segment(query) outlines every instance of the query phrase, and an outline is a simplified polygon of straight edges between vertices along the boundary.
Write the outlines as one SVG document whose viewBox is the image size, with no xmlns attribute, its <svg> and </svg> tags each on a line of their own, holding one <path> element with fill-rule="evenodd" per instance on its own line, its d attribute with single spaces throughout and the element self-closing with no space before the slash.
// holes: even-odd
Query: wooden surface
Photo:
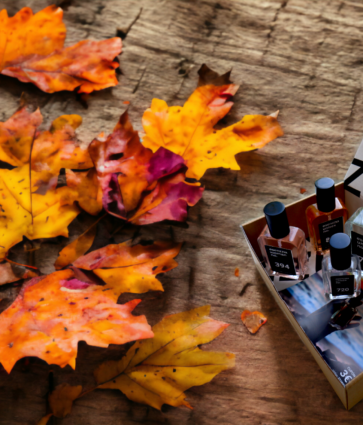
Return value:
<svg viewBox="0 0 363 425">
<path fill-rule="evenodd" d="M 102 130 L 110 131 L 125 107 L 123 100 L 131 101 L 130 114 L 135 127 L 141 131 L 141 115 L 155 96 L 175 105 L 183 104 L 196 85 L 198 69 L 203 62 L 221 73 L 233 68 L 232 79 L 242 85 L 235 98 L 235 105 L 223 124 L 233 123 L 244 114 L 280 112 L 280 121 L 286 134 L 261 150 L 238 156 L 242 171 L 210 170 L 202 181 L 206 187 L 202 201 L 189 211 L 189 228 L 158 225 L 145 227 L 140 235 L 147 237 L 173 238 L 186 243 L 178 258 L 179 267 L 161 278 L 166 292 L 146 294 L 136 313 L 145 313 L 153 325 L 165 315 L 209 303 L 212 317 L 229 322 L 231 326 L 215 341 L 204 349 L 230 351 L 237 355 L 236 369 L 221 374 L 209 384 L 189 390 L 187 394 L 194 410 L 165 407 L 162 412 L 129 401 L 118 391 L 96 391 L 76 402 L 70 417 L 49 422 L 60 425 L 181 424 L 333 424 L 362 423 L 363 402 L 347 412 L 314 361 L 277 306 L 257 273 L 239 229 L 239 224 L 259 216 L 265 203 L 275 199 L 290 203 L 312 193 L 314 180 L 325 175 L 341 181 L 361 139 L 363 127 L 363 95 L 361 88 L 363 65 L 363 5 L 361 1 L 321 0 L 203 0 L 178 1 L 174 0 L 65 0 L 59 3 L 65 10 L 64 18 L 68 29 L 67 45 L 85 38 L 100 40 L 117 35 L 125 37 L 119 86 L 90 95 L 88 110 L 84 108 L 73 93 L 45 94 L 31 86 L 6 77 L 0 77 L 0 119 L 5 120 L 16 110 L 21 93 L 25 92 L 40 106 L 47 125 L 61 113 L 79 113 L 85 118 L 79 136 L 88 141 Z M 125 348 L 98 349 L 81 344 L 76 371 L 49 366 L 37 359 L 19 362 L 9 376 L 0 369 L 0 425 L 34 425 L 46 412 L 46 397 L 49 387 L 49 371 L 53 371 L 55 385 L 62 382 L 93 384 L 92 371 L 103 359 L 120 357 Z M 268 322 L 255 336 L 250 335 L 239 320 L 243 309 L 260 310 L 268 316 Z M 12 14 L 24 6 L 31 6 L 35 12 L 52 2 L 44 0 L 0 0 L 0 6 Z M 49 255 L 56 255 L 58 247 L 48 244 L 36 253 L 36 264 L 42 265 L 44 273 L 51 271 Z M 236 267 L 240 267 L 240 278 L 233 275 Z M 308 189 L 305 195 L 300 195 L 300 188 Z"/>
</svg>

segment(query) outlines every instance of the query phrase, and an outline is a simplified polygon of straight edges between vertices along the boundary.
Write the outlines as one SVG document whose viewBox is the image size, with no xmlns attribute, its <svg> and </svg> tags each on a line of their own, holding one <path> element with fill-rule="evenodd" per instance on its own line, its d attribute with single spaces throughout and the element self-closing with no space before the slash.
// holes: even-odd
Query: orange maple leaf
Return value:
<svg viewBox="0 0 363 425">
<path fill-rule="evenodd" d="M 51 364 L 56 364 L 63 367 L 68 364 L 75 368 L 78 341 L 85 341 L 90 345 L 106 347 L 110 344 L 121 344 L 134 340 L 153 337 L 153 333 L 144 316 L 133 316 L 131 312 L 141 300 L 134 300 L 122 305 L 116 304 L 120 294 L 124 292 L 140 293 L 150 290 L 162 290 L 162 286 L 156 278 L 156 274 L 163 273 L 175 267 L 177 263 L 173 260 L 180 250 L 180 245 L 159 242 L 149 246 L 133 245 L 129 242 L 122 244 L 105 247 L 80 258 L 74 263 L 77 267 L 55 272 L 49 275 L 34 278 L 25 284 L 13 304 L 0 315 L 0 361 L 9 373 L 18 359 L 28 356 L 36 356 Z M 104 281 L 105 286 L 92 282 L 97 275 Z M 87 273 L 78 268 L 93 270 Z"/>
<path fill-rule="evenodd" d="M 262 147 L 277 137 L 282 136 L 283 132 L 277 120 L 277 113 L 268 116 L 260 115 L 247 115 L 240 121 L 226 128 L 218 130 L 213 127 L 229 112 L 233 104 L 229 99 L 235 94 L 239 86 L 231 83 L 229 79 L 229 72 L 221 77 L 205 65 L 199 70 L 200 78 L 200 85 L 187 100 L 183 107 L 177 106 L 168 107 L 165 101 L 158 99 L 153 99 L 151 106 L 143 115 L 143 126 L 146 134 L 143 138 L 143 144 L 154 152 L 163 147 L 183 157 L 188 168 L 186 176 L 198 180 L 203 176 L 207 169 L 221 167 L 236 170 L 240 168 L 234 157 L 238 153 L 253 150 Z"/>
<path fill-rule="evenodd" d="M 2 74 L 17 78 L 23 82 L 31 82 L 45 92 L 51 93 L 63 90 L 73 90 L 78 87 L 78 93 L 88 93 L 117 85 L 115 70 L 119 65 L 112 60 L 121 53 L 122 43 L 120 38 L 116 37 L 108 40 L 96 41 L 85 40 L 67 48 L 63 48 L 66 32 L 65 24 L 62 22 L 63 12 L 61 8 L 54 6 L 50 6 L 35 14 L 28 8 L 22 8 L 14 17 L 9 18 L 5 9 L 0 12 L 0 70 Z"/>
</svg>

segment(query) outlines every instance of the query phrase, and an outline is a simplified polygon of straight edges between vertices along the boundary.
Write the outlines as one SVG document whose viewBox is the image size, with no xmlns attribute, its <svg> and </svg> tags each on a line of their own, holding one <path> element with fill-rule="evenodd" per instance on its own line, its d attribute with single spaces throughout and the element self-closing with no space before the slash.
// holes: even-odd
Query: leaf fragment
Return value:
<svg viewBox="0 0 363 425">
<path fill-rule="evenodd" d="M 98 219 L 97 222 L 93 223 L 87 230 L 72 242 L 63 248 L 60 252 L 56 261 L 54 265 L 56 270 L 62 269 L 75 261 L 80 257 L 86 253 L 91 247 L 95 238 L 97 231 L 97 227 Z"/>
<path fill-rule="evenodd" d="M 8 260 L 0 264 L 0 286 L 6 284 L 15 282 L 21 279 L 25 279 L 35 277 L 39 275 L 39 271 L 35 267 L 27 268 L 26 266 L 15 263 L 9 262 Z"/>
<path fill-rule="evenodd" d="M 255 334 L 261 327 L 263 325 L 267 322 L 267 318 L 260 312 L 257 311 L 251 312 L 248 310 L 244 310 L 241 315 L 241 319 L 243 323 L 244 324 L 251 334 Z"/>
<path fill-rule="evenodd" d="M 72 404 L 74 400 L 78 398 L 82 391 L 82 385 L 74 386 L 70 385 L 66 383 L 58 385 L 55 389 L 49 396 L 49 404 L 53 415 L 59 418 L 63 418 L 67 415 L 71 413 Z"/>
<path fill-rule="evenodd" d="M 163 404 L 191 407 L 187 401 L 184 392 L 193 386 L 202 385 L 210 381 L 219 373 L 234 366 L 234 355 L 230 353 L 202 351 L 198 346 L 211 341 L 221 334 L 228 324 L 214 320 L 208 317 L 210 306 L 205 306 L 187 312 L 166 316 L 163 320 L 153 327 L 154 337 L 151 339 L 135 343 L 120 361 L 108 361 L 100 365 L 95 372 L 96 381 L 101 389 L 111 388 L 120 390 L 131 400 L 149 405 L 160 410 Z"/>
</svg>

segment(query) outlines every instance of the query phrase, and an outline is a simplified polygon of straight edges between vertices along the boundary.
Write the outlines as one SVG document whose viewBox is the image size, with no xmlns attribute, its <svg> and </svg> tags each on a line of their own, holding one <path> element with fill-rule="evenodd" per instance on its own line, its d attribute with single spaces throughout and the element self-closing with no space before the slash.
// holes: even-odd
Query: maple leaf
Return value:
<svg viewBox="0 0 363 425">
<path fill-rule="evenodd" d="M 261 327 L 263 325 L 267 322 L 267 318 L 260 312 L 256 311 L 252 312 L 248 310 L 244 310 L 241 315 L 241 319 L 243 323 L 246 327 L 250 333 L 255 334 Z"/>
<path fill-rule="evenodd" d="M 14 16 L 9 18 L 5 9 L 0 12 L 0 70 L 2 74 L 17 78 L 23 82 L 31 82 L 44 91 L 50 93 L 63 90 L 73 90 L 78 87 L 78 93 L 88 93 L 117 85 L 115 70 L 119 64 L 112 60 L 121 53 L 122 43 L 120 38 L 116 37 L 108 40 L 96 41 L 85 40 L 67 48 L 63 48 L 66 32 L 66 28 L 62 21 L 63 13 L 62 9 L 55 6 L 50 6 L 35 14 L 28 8 L 23 8 Z"/>
<path fill-rule="evenodd" d="M 106 137 L 102 134 L 91 142 L 89 146 L 89 152 L 96 168 L 99 182 L 103 195 L 102 200 L 104 209 L 112 215 L 136 224 L 149 224 L 167 219 L 171 220 L 182 221 L 186 219 L 188 206 L 196 205 L 202 195 L 203 189 L 197 184 L 192 184 L 185 181 L 185 175 L 186 169 L 183 158 L 161 147 L 155 154 L 142 145 L 137 132 L 133 128 L 125 111 L 121 116 L 112 134 Z"/>
<path fill-rule="evenodd" d="M 68 237 L 68 226 L 79 213 L 79 209 L 75 204 L 76 196 L 68 187 L 64 187 L 47 191 L 45 196 L 37 193 L 36 181 L 38 181 L 39 173 L 33 171 L 29 174 L 29 165 L 25 165 L 12 170 L 0 169 L 0 258 L 4 257 L 9 249 L 22 240 L 24 235 L 29 239 L 49 238 L 60 235 Z"/>
<path fill-rule="evenodd" d="M 103 207 L 102 202 L 102 190 L 99 184 L 95 168 L 91 168 L 90 170 L 83 172 L 76 172 L 76 173 L 71 170 L 66 170 L 66 176 L 67 186 L 78 192 L 77 193 L 77 200 L 80 207 L 88 213 L 92 215 L 96 215 L 101 212 Z"/>
<path fill-rule="evenodd" d="M 127 241 L 120 244 L 109 245 L 105 247 L 91 252 L 79 258 L 73 262 L 73 266 L 79 269 L 91 271 L 105 282 L 108 288 L 112 288 L 116 293 L 120 294 L 125 292 L 142 293 L 152 290 L 164 291 L 162 285 L 156 278 L 157 274 L 166 272 L 176 267 L 177 263 L 173 258 L 177 256 L 181 248 L 181 244 L 177 244 L 168 242 L 155 242 L 150 245 L 132 245 L 132 241 Z"/>
<path fill-rule="evenodd" d="M 283 132 L 277 120 L 277 113 L 268 116 L 258 115 L 246 115 L 239 122 L 221 130 L 217 130 L 213 127 L 228 113 L 233 104 L 229 99 L 235 94 L 239 87 L 229 81 L 229 73 L 220 76 L 203 65 L 199 71 L 201 85 L 197 88 L 182 107 L 178 106 L 169 107 L 165 101 L 158 99 L 153 99 L 150 108 L 146 110 L 143 116 L 143 125 L 145 133 L 143 144 L 154 152 L 163 147 L 183 157 L 188 168 L 185 176 L 199 180 L 209 168 L 216 168 L 221 167 L 236 170 L 240 168 L 234 157 L 238 153 L 253 150 L 262 147 L 277 137 L 282 136 Z"/>
<path fill-rule="evenodd" d="M 173 260 L 180 250 L 180 245 L 158 242 L 148 246 L 136 245 L 132 246 L 130 241 L 117 245 L 112 245 L 92 252 L 74 262 L 74 267 L 31 279 L 23 287 L 12 305 L 0 314 L 0 361 L 9 373 L 18 359 L 29 356 L 36 356 L 51 364 L 56 364 L 63 367 L 68 364 L 75 368 L 78 341 L 85 341 L 90 345 L 106 347 L 110 344 L 120 344 L 143 338 L 151 338 L 153 334 L 144 316 L 132 316 L 131 311 L 142 301 L 137 299 L 122 305 L 116 304 L 120 294 L 124 292 L 140 293 L 150 290 L 163 290 L 161 283 L 156 278 L 156 274 L 163 273 L 175 267 L 177 263 Z M 93 274 L 104 280 L 105 285 L 94 284 Z"/>
<path fill-rule="evenodd" d="M 79 209 L 75 203 L 78 198 L 78 192 L 68 187 L 56 188 L 59 173 L 62 168 L 83 169 L 91 168 L 93 164 L 86 148 L 82 149 L 78 142 L 75 131 L 82 121 L 78 115 L 65 115 L 54 120 L 49 130 L 39 131 L 38 127 L 43 120 L 39 110 L 31 113 L 27 107 L 22 107 L 8 120 L 0 125 L 0 160 L 17 168 L 11 169 L 0 169 L 0 258 L 4 257 L 9 249 L 22 240 L 25 235 L 28 239 L 47 238 L 60 235 L 68 236 L 68 226 L 79 213 Z"/>
<path fill-rule="evenodd" d="M 153 335 L 147 322 L 145 316 L 133 316 L 131 312 L 141 300 L 134 300 L 122 305 L 117 304 L 117 295 L 103 286 L 90 284 L 76 280 L 73 270 L 64 270 L 55 272 L 47 276 L 32 279 L 24 285 L 18 296 L 11 306 L 0 315 L 0 361 L 5 369 L 9 373 L 18 359 L 29 356 L 35 356 L 44 360 L 50 364 L 57 364 L 62 367 L 69 365 L 75 369 L 78 341 L 82 340 L 93 346 L 106 347 L 110 344 L 120 344 L 141 338 L 149 338 Z"/>
<path fill-rule="evenodd" d="M 106 361 L 94 372 L 99 389 L 117 389 L 121 391 L 131 400 L 149 405 L 160 410 L 163 404 L 191 407 L 185 399 L 184 391 L 193 386 L 202 385 L 210 381 L 219 373 L 234 366 L 234 355 L 229 353 L 201 351 L 198 346 L 209 342 L 216 338 L 229 324 L 214 320 L 208 317 L 210 306 L 205 306 L 186 312 L 167 316 L 159 323 L 153 327 L 154 337 L 148 340 L 136 342 L 120 361 Z"/>
</svg>

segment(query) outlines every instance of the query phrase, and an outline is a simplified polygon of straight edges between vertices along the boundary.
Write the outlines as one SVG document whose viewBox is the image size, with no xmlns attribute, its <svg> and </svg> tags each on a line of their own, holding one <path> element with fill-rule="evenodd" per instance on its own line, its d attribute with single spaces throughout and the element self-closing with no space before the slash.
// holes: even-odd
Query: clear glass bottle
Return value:
<svg viewBox="0 0 363 425">
<path fill-rule="evenodd" d="M 315 182 L 316 192 L 316 203 L 309 206 L 306 210 L 306 216 L 310 241 L 317 252 L 328 252 L 329 248 L 329 239 L 336 233 L 344 233 L 344 225 L 348 217 L 348 211 L 342 200 L 335 197 L 335 185 L 333 180 L 329 178 L 321 178 Z"/>
<path fill-rule="evenodd" d="M 330 299 L 340 299 L 353 298 L 359 296 L 361 292 L 361 270 L 359 258 L 354 254 L 351 253 L 351 241 L 348 235 L 344 233 L 337 233 L 331 237 L 329 242 L 330 246 L 330 255 L 325 256 L 322 266 L 323 278 L 326 293 Z"/>
<path fill-rule="evenodd" d="M 267 223 L 265 227 L 258 238 L 258 243 L 264 260 L 266 265 L 267 272 L 271 275 L 285 277 L 291 279 L 298 279 L 303 280 L 308 262 L 305 234 L 301 229 L 289 225 L 285 207 L 281 202 L 271 202 L 265 206 L 264 211 Z"/>
<path fill-rule="evenodd" d="M 363 265 L 362 261 L 363 259 L 363 208 L 359 208 L 349 219 L 345 224 L 345 232 L 351 239 L 352 249 L 352 253 L 358 256 L 360 260 L 361 266 L 361 270 Z"/>
</svg>

